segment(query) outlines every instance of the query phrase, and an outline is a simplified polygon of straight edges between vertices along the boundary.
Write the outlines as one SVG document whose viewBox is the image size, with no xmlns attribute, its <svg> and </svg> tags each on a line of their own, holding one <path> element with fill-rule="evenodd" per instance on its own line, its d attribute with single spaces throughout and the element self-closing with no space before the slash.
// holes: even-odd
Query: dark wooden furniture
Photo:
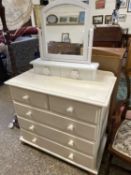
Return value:
<svg viewBox="0 0 131 175">
<path fill-rule="evenodd" d="M 1 56 L 0 59 L 0 84 L 2 84 L 7 78 L 7 73 L 2 61 Z"/>
<path fill-rule="evenodd" d="M 131 41 L 130 39 L 127 51 L 127 56 L 126 69 L 129 70 L 127 69 L 131 68 Z"/>
<path fill-rule="evenodd" d="M 94 37 L 93 46 L 98 47 L 96 46 L 101 47 L 120 47 L 122 46 L 123 36 L 123 32 L 122 28 L 121 28 L 118 26 L 112 26 L 110 27 L 96 27 L 94 31 Z"/>
<path fill-rule="evenodd" d="M 63 54 L 76 55 L 80 55 L 80 51 L 81 45 L 77 43 L 72 43 L 60 42 L 50 41 L 48 44 L 48 52 L 54 54 Z"/>
</svg>

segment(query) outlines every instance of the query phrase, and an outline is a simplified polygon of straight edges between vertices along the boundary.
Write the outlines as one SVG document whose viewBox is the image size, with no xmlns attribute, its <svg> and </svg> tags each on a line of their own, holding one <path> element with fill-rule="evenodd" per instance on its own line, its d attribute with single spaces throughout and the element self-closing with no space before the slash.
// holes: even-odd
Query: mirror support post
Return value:
<svg viewBox="0 0 131 175">
<path fill-rule="evenodd" d="M 92 28 L 90 28 L 89 33 L 89 38 L 88 36 L 89 40 L 88 51 L 88 59 L 89 63 L 91 63 L 92 55 L 92 49 L 93 43 L 94 29 Z"/>
</svg>

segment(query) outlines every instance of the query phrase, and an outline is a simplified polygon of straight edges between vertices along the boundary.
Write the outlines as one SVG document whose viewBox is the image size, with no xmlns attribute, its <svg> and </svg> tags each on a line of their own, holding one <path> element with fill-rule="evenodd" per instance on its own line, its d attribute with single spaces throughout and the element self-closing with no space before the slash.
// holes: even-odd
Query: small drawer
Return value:
<svg viewBox="0 0 131 175">
<path fill-rule="evenodd" d="M 93 125 L 85 123 L 86 122 L 79 122 L 75 120 L 59 115 L 53 113 L 48 111 L 40 110 L 36 108 L 33 108 L 29 106 L 14 102 L 14 104 L 17 115 L 26 119 L 34 121 L 42 124 L 47 125 L 62 131 L 65 132 L 69 133 L 69 134 L 77 136 L 83 138 L 87 139 L 93 142 L 97 139 L 97 128 L 98 126 Z"/>
<path fill-rule="evenodd" d="M 51 96 L 49 96 L 49 100 L 50 110 L 55 112 L 58 113 L 71 117 L 77 119 L 81 121 L 84 121 L 89 122 L 93 124 L 97 124 L 98 123 L 98 119 L 100 116 L 101 108 L 96 106 L 91 105 L 84 103 L 77 102 L 75 101 L 62 98 Z"/>
<path fill-rule="evenodd" d="M 48 98 L 46 94 L 45 96 L 45 94 L 32 91 L 20 88 L 12 87 L 10 88 L 11 92 L 11 93 L 13 100 L 26 104 L 34 106 L 40 108 L 48 109 Z"/>
<path fill-rule="evenodd" d="M 79 167 L 85 168 L 86 169 L 91 168 L 89 169 L 95 170 L 96 168 L 96 162 L 95 158 L 86 155 L 78 152 L 66 147 L 56 143 L 46 138 L 38 136 L 29 132 L 22 130 L 20 140 L 26 142 L 26 140 L 28 144 L 35 146 L 40 149 L 46 152 L 64 160 L 73 164 Z"/>
<path fill-rule="evenodd" d="M 47 126 L 38 124 L 30 121 L 19 118 L 20 127 L 23 129 L 36 134 L 43 137 L 47 138 L 65 146 L 69 147 L 73 149 L 88 155 L 95 155 L 96 151 L 96 144 L 95 144 L 84 139 L 81 139 L 79 138 L 68 134 L 55 129 Z"/>
</svg>

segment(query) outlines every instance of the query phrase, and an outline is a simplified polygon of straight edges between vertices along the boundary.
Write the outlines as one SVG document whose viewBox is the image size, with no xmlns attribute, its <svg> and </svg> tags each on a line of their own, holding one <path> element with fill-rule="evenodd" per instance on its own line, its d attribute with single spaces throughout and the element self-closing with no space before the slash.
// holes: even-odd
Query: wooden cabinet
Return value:
<svg viewBox="0 0 131 175">
<path fill-rule="evenodd" d="M 130 40 L 128 48 L 128 52 L 127 59 L 126 69 L 130 69 L 131 67 L 131 40 Z"/>
<path fill-rule="evenodd" d="M 110 27 L 96 27 L 94 31 L 94 37 L 93 46 L 98 47 L 96 46 L 101 47 L 120 47 L 122 46 L 123 32 L 122 28 L 121 28 L 118 26 L 114 26 Z"/>
<path fill-rule="evenodd" d="M 116 48 L 100 47 L 93 47 L 92 61 L 94 62 L 98 62 L 100 66 L 99 67 L 100 70 L 104 70 L 113 72 L 116 77 L 117 77 L 117 81 L 116 81 L 112 97 L 111 104 L 109 120 L 111 119 L 112 120 L 111 118 L 115 109 L 116 109 L 117 102 L 117 98 L 118 88 L 121 72 L 122 65 L 124 57 L 124 56 L 126 49 L 124 48 Z M 109 124 L 110 126 L 110 121 Z"/>
</svg>

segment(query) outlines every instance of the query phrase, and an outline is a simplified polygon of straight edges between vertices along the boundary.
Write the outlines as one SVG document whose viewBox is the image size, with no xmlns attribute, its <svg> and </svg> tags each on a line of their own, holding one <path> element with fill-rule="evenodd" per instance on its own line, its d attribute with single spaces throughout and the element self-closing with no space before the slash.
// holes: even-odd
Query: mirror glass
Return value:
<svg viewBox="0 0 131 175">
<path fill-rule="evenodd" d="M 47 54 L 52 54 L 73 55 L 83 55 L 83 51 L 82 51 L 84 40 L 84 31 L 85 17 L 85 13 L 84 8 L 78 7 L 80 6 L 76 6 L 69 4 L 63 4 L 65 5 L 56 6 L 52 8 L 48 11 L 45 14 L 46 25 L 45 28 L 45 35 L 46 47 Z"/>
</svg>

